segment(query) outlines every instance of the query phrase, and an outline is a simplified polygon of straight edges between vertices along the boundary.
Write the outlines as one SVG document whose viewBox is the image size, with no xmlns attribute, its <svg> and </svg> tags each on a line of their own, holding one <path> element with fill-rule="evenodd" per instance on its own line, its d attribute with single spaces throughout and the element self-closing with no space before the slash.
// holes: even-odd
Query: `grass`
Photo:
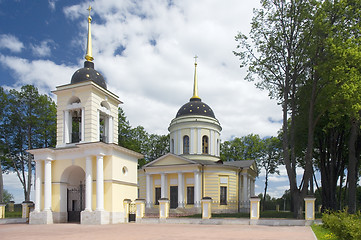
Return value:
<svg viewBox="0 0 361 240">
<path fill-rule="evenodd" d="M 326 229 L 320 225 L 313 224 L 311 227 L 316 236 L 318 240 L 338 240 L 338 238 L 328 229 Z"/>
<path fill-rule="evenodd" d="M 22 216 L 22 205 L 20 204 L 15 204 L 14 209 L 14 211 L 13 212 L 9 212 L 8 205 L 5 209 L 5 218 L 21 218 Z"/>
</svg>

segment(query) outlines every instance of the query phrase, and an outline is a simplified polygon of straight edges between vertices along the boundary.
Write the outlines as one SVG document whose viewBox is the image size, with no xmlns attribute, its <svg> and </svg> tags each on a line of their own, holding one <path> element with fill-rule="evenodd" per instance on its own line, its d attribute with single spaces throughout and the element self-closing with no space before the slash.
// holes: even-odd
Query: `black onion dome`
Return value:
<svg viewBox="0 0 361 240">
<path fill-rule="evenodd" d="M 201 101 L 201 99 L 197 98 L 191 98 L 190 101 L 182 106 L 177 113 L 176 118 L 183 116 L 196 115 L 200 115 L 215 118 L 215 116 L 211 108 L 206 104 Z"/>
<path fill-rule="evenodd" d="M 85 61 L 84 64 L 84 68 L 78 69 L 73 75 L 71 80 L 71 84 L 74 84 L 85 81 L 89 81 L 90 80 L 94 82 L 105 89 L 107 89 L 107 87 L 104 79 L 102 75 L 94 69 L 94 63 L 89 61 Z"/>
</svg>

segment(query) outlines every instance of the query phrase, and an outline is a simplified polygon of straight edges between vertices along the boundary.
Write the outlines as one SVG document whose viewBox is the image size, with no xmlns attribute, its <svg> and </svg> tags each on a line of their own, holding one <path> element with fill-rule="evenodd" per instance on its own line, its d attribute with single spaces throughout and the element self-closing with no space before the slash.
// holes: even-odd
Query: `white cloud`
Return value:
<svg viewBox="0 0 361 240">
<path fill-rule="evenodd" d="M 149 133 L 167 134 L 169 124 L 181 106 L 187 102 L 192 95 L 194 67 L 194 54 L 199 56 L 198 65 L 199 94 L 203 101 L 213 109 L 223 128 L 221 137 L 223 141 L 235 136 L 242 136 L 252 133 L 264 136 L 276 135 L 282 124 L 269 121 L 269 119 L 282 120 L 281 107 L 274 101 L 269 99 L 267 91 L 260 91 L 251 83 L 244 81 L 245 70 L 239 68 L 239 62 L 232 52 L 236 46 L 234 38 L 238 31 L 247 32 L 250 28 L 253 7 L 259 7 L 258 1 L 234 0 L 225 2 L 215 1 L 173 1 L 172 4 L 165 0 L 149 1 L 133 1 L 99 0 L 92 3 L 92 17 L 93 54 L 96 69 L 104 75 L 109 89 L 119 96 L 124 103 L 123 108 L 132 126 L 143 125 Z M 48 90 L 70 82 L 70 78 L 75 70 L 82 67 L 82 59 L 76 67 L 72 66 L 58 65 L 50 61 L 36 61 L 6 56 L 2 56 L 0 60 L 4 66 L 12 69 L 19 80 L 18 84 L 33 83 L 38 87 Z M 72 45 L 85 49 L 87 27 L 88 3 L 84 3 L 63 8 L 65 16 L 81 26 L 82 32 L 74 34 Z M 49 44 L 44 44 L 40 55 L 50 54 Z"/>
<path fill-rule="evenodd" d="M 21 52 L 24 47 L 23 43 L 16 37 L 12 35 L 8 34 L 1 34 L 0 37 L 0 48 L 4 48 L 8 49 L 12 52 L 18 53 Z"/>
<path fill-rule="evenodd" d="M 41 57 L 47 57 L 51 55 L 51 49 L 49 44 L 53 41 L 47 40 L 45 40 L 41 42 L 40 45 L 35 45 L 31 44 L 30 47 L 34 56 Z"/>
<path fill-rule="evenodd" d="M 29 61 L 29 60 L 16 57 L 6 56 L 0 54 L 0 64 L 7 68 L 11 69 L 14 73 L 14 78 L 17 80 L 12 87 L 16 88 L 16 87 L 27 84 L 33 84 L 40 89 L 40 92 L 49 94 L 49 89 L 54 90 L 56 86 L 63 85 L 69 83 L 72 75 L 75 72 L 76 68 L 63 65 L 57 65 L 53 62 L 46 60 L 37 60 Z"/>
<path fill-rule="evenodd" d="M 170 7 L 168 1 L 158 1 L 96 1 L 93 5 L 93 21 L 92 25 L 93 41 L 93 55 L 95 59 L 95 67 L 105 75 L 109 87 L 124 101 L 125 112 L 132 125 L 142 125 L 150 132 L 166 134 L 169 123 L 175 116 L 179 108 L 191 98 L 194 71 L 193 57 L 196 53 L 199 57 L 198 66 L 199 94 L 203 101 L 213 109 L 223 128 L 222 135 L 222 140 L 228 140 L 232 135 L 241 136 L 254 133 L 264 136 L 276 135 L 281 125 L 277 123 L 270 122 L 269 118 L 280 120 L 282 116 L 280 108 L 275 101 L 269 100 L 267 92 L 261 92 L 251 83 L 244 81 L 245 71 L 239 68 L 239 62 L 232 52 L 236 45 L 234 37 L 240 29 L 244 32 L 248 31 L 252 13 L 252 7 L 259 5 L 245 1 L 231 1 L 226 4 L 216 1 L 175 1 Z M 81 22 L 84 32 L 78 41 L 84 44 L 86 35 L 86 13 L 87 3 L 66 7 L 63 11 L 67 17 Z"/>
</svg>

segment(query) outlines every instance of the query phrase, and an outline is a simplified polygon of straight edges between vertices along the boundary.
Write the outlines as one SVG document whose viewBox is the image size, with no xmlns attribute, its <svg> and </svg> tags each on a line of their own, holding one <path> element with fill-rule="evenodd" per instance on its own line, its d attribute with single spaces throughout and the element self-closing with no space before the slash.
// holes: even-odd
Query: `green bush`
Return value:
<svg viewBox="0 0 361 240">
<path fill-rule="evenodd" d="M 323 222 L 323 226 L 333 232 L 340 239 L 348 240 L 351 239 L 357 240 L 361 240 L 361 213 L 359 212 L 355 214 L 348 214 L 346 209 L 345 211 L 340 211 L 331 213 L 327 213 L 323 214 L 322 220 Z"/>
</svg>

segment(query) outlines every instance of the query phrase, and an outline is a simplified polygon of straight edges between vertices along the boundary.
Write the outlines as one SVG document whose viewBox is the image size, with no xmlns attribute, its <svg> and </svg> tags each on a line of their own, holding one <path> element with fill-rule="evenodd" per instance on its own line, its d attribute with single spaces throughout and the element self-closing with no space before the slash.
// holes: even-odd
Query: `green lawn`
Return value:
<svg viewBox="0 0 361 240">
<path fill-rule="evenodd" d="M 315 224 L 311 226 L 311 227 L 316 236 L 318 240 L 338 240 L 338 238 L 328 229 L 323 228 L 322 225 L 317 225 Z"/>
</svg>

